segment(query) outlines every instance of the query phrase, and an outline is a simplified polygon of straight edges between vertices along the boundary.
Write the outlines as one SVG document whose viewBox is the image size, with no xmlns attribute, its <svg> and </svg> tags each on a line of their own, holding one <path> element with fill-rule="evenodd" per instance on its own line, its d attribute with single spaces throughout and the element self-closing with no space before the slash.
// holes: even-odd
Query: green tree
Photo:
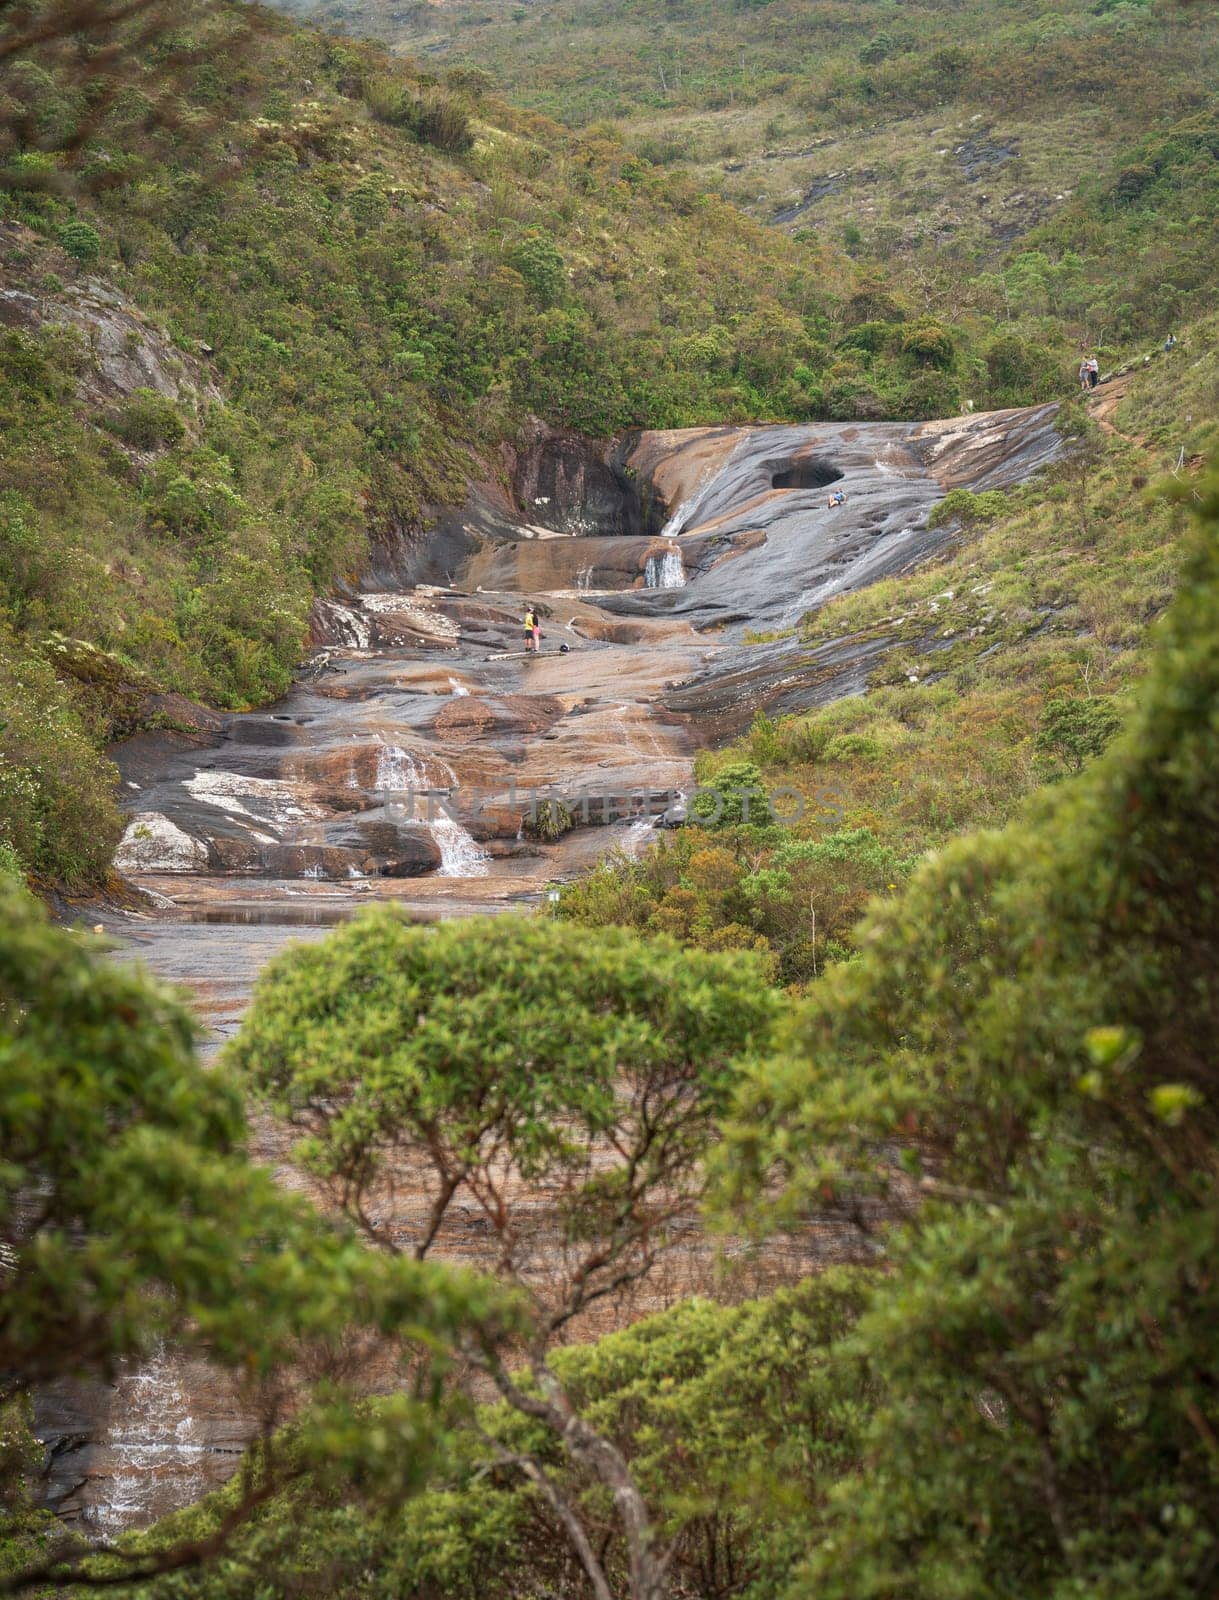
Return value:
<svg viewBox="0 0 1219 1600">
<path fill-rule="evenodd" d="M 542 228 L 531 228 L 507 253 L 508 261 L 524 280 L 538 303 L 547 307 L 555 305 L 562 299 L 566 283 L 566 270 L 564 260 L 552 236 Z"/>
<path fill-rule="evenodd" d="M 691 817 L 706 828 L 725 828 L 747 824 L 763 826 L 771 822 L 771 810 L 762 773 L 755 764 L 745 761 L 734 761 L 726 765 L 701 784 L 691 799 L 689 810 Z"/>
<path fill-rule="evenodd" d="M 493 1350 L 466 1342 L 462 1352 L 518 1412 L 613 1497 L 625 1550 L 631 1600 L 655 1600 L 663 1591 L 664 1562 L 650 1511 L 621 1449 L 580 1414 L 549 1355 L 556 1338 L 597 1302 L 624 1293 L 649 1273 L 702 1192 L 704 1157 L 737 1079 L 742 1055 L 767 1043 L 775 1001 L 749 958 L 706 955 L 607 928 L 592 942 L 583 930 L 552 922 L 471 921 L 425 929 L 387 908 L 366 913 L 322 943 L 285 952 L 260 979 L 251 1013 L 228 1055 L 257 1094 L 304 1136 L 297 1155 L 343 1210 L 383 1249 L 422 1261 L 442 1240 L 468 1239 L 463 1208 L 472 1207 L 487 1238 L 487 1263 L 528 1298 L 532 1322 L 517 1373 Z M 609 1600 L 609 1581 L 583 1519 L 537 1450 L 503 1453 L 500 1465 L 524 1474 L 560 1522 L 600 1600 Z"/>
<path fill-rule="evenodd" d="M 721 1153 L 725 1190 L 799 1217 L 879 1189 L 899 1213 L 917 1196 L 923 1202 L 887 1242 L 888 1272 L 859 1324 L 859 1343 L 882 1385 L 882 1400 L 861 1441 L 867 1463 L 830 1502 L 792 1596 L 978 1595 L 1161 1597 L 1209 1592 L 1219 1558 L 1212 1508 L 1219 1493 L 1219 1407 L 1214 1344 L 1219 1282 L 1209 1267 L 1219 1243 L 1218 895 L 1219 801 L 1212 777 L 1219 754 L 1219 481 L 1202 495 L 1202 524 L 1136 717 L 1104 755 L 1041 799 L 1025 823 L 958 842 L 919 869 L 903 897 L 875 911 L 862 933 L 860 960 L 830 975 L 794 1020 L 784 1053 L 750 1080 Z"/>
<path fill-rule="evenodd" d="M 667 1557 L 667 1593 L 702 1600 L 771 1595 L 804 1555 L 808 1523 L 826 1494 L 859 1460 L 859 1427 L 876 1395 L 864 1363 L 842 1354 L 870 1285 L 866 1275 L 833 1270 L 757 1301 L 728 1306 L 692 1298 L 590 1344 L 556 1350 L 552 1362 L 577 1406 L 624 1455 L 647 1502 Z M 442 1479 L 397 1510 L 352 1512 L 340 1496 L 293 1489 L 211 1569 L 155 1591 L 178 1600 L 233 1600 L 234 1596 L 291 1592 L 296 1596 L 468 1600 L 491 1594 L 510 1600 L 582 1592 L 581 1577 L 528 1480 L 497 1465 L 499 1454 L 541 1453 L 590 1530 L 614 1594 L 629 1588 L 629 1557 L 612 1507 L 595 1479 L 562 1457 L 537 1424 L 504 1405 L 482 1404 L 470 1428 L 455 1432 Z M 218 1508 L 197 1512 L 193 1522 L 212 1527 Z"/>
<path fill-rule="evenodd" d="M 356 1335 L 419 1359 L 421 1342 L 492 1303 L 437 1267 L 384 1259 L 277 1187 L 270 1172 L 249 1160 L 240 1096 L 228 1073 L 204 1070 L 193 1057 L 194 1024 L 179 1000 L 134 967 L 112 963 L 93 939 L 52 927 L 25 891 L 0 880 L 0 1151 L 0 1265 L 5 1281 L 0 1307 L 0 1408 L 65 1375 L 113 1377 L 123 1363 L 142 1359 L 158 1346 L 195 1349 L 235 1377 L 243 1408 L 262 1424 L 261 1442 L 234 1492 L 222 1533 L 234 1527 L 280 1482 L 301 1475 L 326 1452 L 327 1429 L 343 1431 L 343 1339 Z M 6 1579 L 18 1588 L 78 1574 L 86 1553 L 62 1531 Z M 302 1394 L 324 1385 L 329 1405 L 290 1453 L 279 1450 L 272 1432 L 284 1420 L 288 1373 L 294 1373 Z M 202 1560 L 210 1550 L 167 1547 L 122 1555 L 108 1578 Z M 427 1411 L 406 1398 L 386 1423 L 398 1439 L 424 1437 Z"/>
<path fill-rule="evenodd" d="M 1121 715 L 1107 699 L 1058 696 L 1050 699 L 1044 707 L 1034 739 L 1034 746 L 1040 753 L 1060 763 L 1070 772 L 1079 772 L 1088 760 L 1102 752 L 1121 726 Z"/>
<path fill-rule="evenodd" d="M 61 225 L 57 231 L 58 241 L 65 252 L 84 265 L 93 265 L 99 260 L 101 252 L 101 238 L 96 229 L 82 220 L 74 219 Z"/>
</svg>

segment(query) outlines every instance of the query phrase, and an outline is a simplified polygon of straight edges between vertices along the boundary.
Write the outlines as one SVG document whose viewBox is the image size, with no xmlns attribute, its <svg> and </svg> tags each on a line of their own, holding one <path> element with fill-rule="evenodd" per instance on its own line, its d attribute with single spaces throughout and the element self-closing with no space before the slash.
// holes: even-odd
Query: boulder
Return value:
<svg viewBox="0 0 1219 1600">
<path fill-rule="evenodd" d="M 433 726 L 437 734 L 453 740 L 477 739 L 500 734 L 537 734 L 545 731 L 563 716 L 563 704 L 553 696 L 509 695 L 493 700 L 468 695 L 454 698 L 444 704 L 435 717 Z"/>
<path fill-rule="evenodd" d="M 208 850 L 204 843 L 185 832 L 163 814 L 151 811 L 135 814 L 129 823 L 115 855 L 115 866 L 121 871 L 157 871 L 168 872 L 201 871 L 207 866 Z"/>
<path fill-rule="evenodd" d="M 208 868 L 219 873 L 261 873 L 263 869 L 263 855 L 258 843 L 251 838 L 235 837 L 212 837 L 207 840 Z"/>
<path fill-rule="evenodd" d="M 269 876 L 283 878 L 312 877 L 330 879 L 342 879 L 362 874 L 363 851 L 327 845 L 297 844 L 277 844 L 264 846 L 261 852 L 264 870 Z"/>
<path fill-rule="evenodd" d="M 419 876 L 438 869 L 442 861 L 441 850 L 435 838 L 423 823 L 400 822 L 379 812 L 375 817 L 352 821 L 329 833 L 334 847 L 357 853 L 362 865 L 369 859 L 373 859 L 377 871 L 394 877 Z"/>
</svg>

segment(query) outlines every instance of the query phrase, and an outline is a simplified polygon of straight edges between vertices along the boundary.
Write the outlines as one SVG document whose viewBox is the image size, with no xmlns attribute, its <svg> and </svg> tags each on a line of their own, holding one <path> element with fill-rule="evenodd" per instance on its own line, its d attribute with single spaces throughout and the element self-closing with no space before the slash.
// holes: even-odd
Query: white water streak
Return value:
<svg viewBox="0 0 1219 1600">
<path fill-rule="evenodd" d="M 423 810 L 422 821 L 431 833 L 441 853 L 439 876 L 470 878 L 486 876 L 489 871 L 489 858 L 467 830 L 444 809 L 444 805 L 428 792 L 442 786 L 429 781 L 428 763 L 444 770 L 447 788 L 456 787 L 456 777 L 451 768 L 437 756 L 428 756 L 421 759 L 400 746 L 384 743 L 378 753 L 375 787 L 380 791 L 412 796 L 412 810 Z M 429 796 L 420 806 L 420 797 Z"/>
<path fill-rule="evenodd" d="M 171 1498 L 174 1505 L 183 1506 L 198 1500 L 208 1489 L 204 1467 L 207 1450 L 177 1370 L 161 1347 L 144 1366 L 120 1376 L 115 1389 L 107 1445 L 116 1463 L 108 1481 L 108 1500 L 91 1506 L 86 1516 L 90 1526 L 111 1536 L 143 1519 L 151 1502 Z"/>
<path fill-rule="evenodd" d="M 651 589 L 672 589 L 684 587 L 686 580 L 683 560 L 679 549 L 675 546 L 660 556 L 649 556 L 645 564 L 645 587 Z"/>
</svg>

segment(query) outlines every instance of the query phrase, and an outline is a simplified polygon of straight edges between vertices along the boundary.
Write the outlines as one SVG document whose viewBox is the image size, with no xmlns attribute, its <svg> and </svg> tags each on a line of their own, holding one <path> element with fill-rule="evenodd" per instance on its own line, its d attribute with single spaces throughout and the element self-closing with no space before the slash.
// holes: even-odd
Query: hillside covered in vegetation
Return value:
<svg viewBox="0 0 1219 1600">
<path fill-rule="evenodd" d="M 938 105 L 946 72 L 962 114 L 992 80 L 1029 77 L 1028 106 L 1049 140 L 1084 147 L 1047 109 L 1098 50 L 1157 129 L 1098 137 L 1093 174 L 1069 203 L 1020 217 L 1019 237 L 930 237 L 926 260 L 882 228 L 784 232 L 758 226 L 705 190 L 706 166 L 676 172 L 639 134 L 648 74 L 621 67 L 630 122 L 574 134 L 491 93 L 525 94 L 512 63 L 527 59 L 543 104 L 576 117 L 557 61 L 534 50 L 544 13 L 548 39 L 635 38 L 652 11 L 533 6 L 488 37 L 495 79 L 460 45 L 454 66 L 429 70 L 253 12 L 237 50 L 223 52 L 236 12 L 204 8 L 81 127 L 86 91 L 30 59 L 7 66 L 0 199 L 0 578 L 7 602 L 0 665 L 6 759 L 0 777 L 6 848 L 40 877 L 82 886 L 102 879 L 119 826 L 101 748 L 114 735 L 192 715 L 173 696 L 228 707 L 258 704 L 282 691 L 301 656 L 311 600 L 359 571 L 370 530 L 413 529 L 503 468 L 497 452 L 536 417 L 599 439 L 624 428 L 733 420 L 928 416 L 1057 396 L 1069 385 L 1079 339 L 1104 339 L 1114 360 L 1175 318 L 1207 309 L 1213 279 L 1219 132 L 1192 90 L 1209 48 L 1188 10 L 1055 11 L 1052 53 L 1019 8 L 988 36 L 987 74 L 935 65 L 962 19 L 931 7 L 929 26 L 853 77 L 847 70 L 875 19 L 845 6 L 809 24 L 832 29 L 835 97 L 809 117 L 866 130 L 892 106 Z M 660 96 L 666 116 L 707 105 L 737 51 L 758 104 L 795 91 L 773 77 L 783 4 L 763 8 L 666 7 L 665 26 L 724 60 Z M 877 205 L 899 189 L 923 215 L 927 204 L 905 165 L 877 167 Z M 427 8 L 427 25 L 461 26 L 460 9 Z"/>
<path fill-rule="evenodd" d="M 58 135 L 78 123 L 83 92 L 25 60 L 5 80 L 12 140 L 0 177 L 0 583 L 4 588 L 2 805 L 7 843 L 28 870 L 77 884 L 99 880 L 118 832 L 107 771 L 94 752 L 108 737 L 175 714 L 167 693 L 230 707 L 261 702 L 281 691 L 302 654 L 311 599 L 360 571 L 370 528 L 421 528 L 430 506 L 460 503 L 470 479 L 498 476 L 497 448 L 532 416 L 600 438 L 630 425 L 673 425 L 755 415 L 804 416 L 822 405 L 817 373 L 828 360 L 831 297 L 850 294 L 851 264 L 792 252 L 721 203 L 657 172 L 614 142 L 584 139 L 480 96 L 481 79 L 437 87 L 366 49 L 261 17 L 223 66 L 190 56 L 171 82 L 128 83 L 80 149 Z M 194 14 L 200 41 L 233 22 L 223 7 Z M 888 365 L 898 386 L 918 380 L 920 359 L 898 352 Z M 176 105 L 172 130 L 149 112 L 169 94 Z"/>
<path fill-rule="evenodd" d="M 142 1600 L 1177 1600 L 1213 1596 L 1219 1575 L 1219 43 L 1207 7 L 1172 0 L 327 0 L 308 20 L 179 0 L 23 0 L 0 18 L 0 1591 Z M 240 1026 L 229 988 L 226 1044 L 205 1067 L 197 1016 L 180 993 L 79 929 L 56 926 L 21 880 L 83 895 L 105 885 L 121 826 L 109 745 L 130 733 L 217 732 L 210 709 L 262 706 L 282 694 L 307 650 L 317 601 L 358 583 L 374 540 L 422 538 L 474 483 L 504 486 L 513 450 L 543 425 L 600 441 L 625 430 L 760 420 L 838 423 L 866 440 L 870 500 L 836 520 L 825 491 L 843 479 L 820 429 L 772 456 L 751 506 L 794 488 L 838 561 L 850 516 L 931 533 L 917 558 L 811 609 L 797 578 L 773 627 L 718 619 L 700 629 L 625 589 L 558 663 L 591 679 L 564 706 L 548 660 L 500 669 L 517 609 L 446 595 L 480 629 L 474 689 L 450 676 L 454 656 L 347 650 L 328 692 L 330 745 L 273 744 L 285 718 L 259 717 L 245 764 L 211 746 L 205 776 L 255 825 L 282 749 L 357 809 L 396 772 L 436 780 L 392 739 L 444 722 L 477 748 L 488 726 L 608 758 L 696 683 L 716 635 L 745 684 L 800 682 L 799 714 L 749 716 L 704 749 L 682 827 L 551 888 L 542 905 L 490 919 L 437 895 L 439 927 L 394 902 L 362 910 L 371 868 L 282 895 L 266 939 L 169 904 L 197 1000 L 262 962 Z M 226 1465 L 101 1550 L 41 1502 L 56 1454 L 133 1498 L 198 1454 Z M 1037 474 L 914 485 L 906 470 L 975 444 L 977 417 L 935 433 L 905 425 L 962 411 L 1046 401 Z M 785 788 L 804 815 L 791 823 L 749 814 L 748 797 Z M 125 1439 L 113 1432 L 151 1371 L 171 1374 Z M 899 418 L 910 454 L 887 457 L 861 424 Z M 1106 381 L 1076 398 L 1082 349 L 1100 352 Z M 55 1389 L 69 1425 L 41 1429 L 33 1404 Z M 362 718 L 375 693 L 408 704 L 399 721 Z M 92 30 L 115 18 L 126 54 L 107 55 Z M 186 1409 L 205 1386 L 219 1445 Z M 670 637 L 684 678 L 645 662 Z M 531 851 L 516 818 L 492 842 Z"/>
<path fill-rule="evenodd" d="M 859 261 L 893 266 L 922 309 L 996 317 L 1028 332 L 1047 314 L 1075 339 L 1101 343 L 1160 333 L 1189 314 L 1214 269 L 1214 81 L 1219 51 L 1209 7 L 1186 0 L 1012 0 L 863 4 L 793 0 L 494 0 L 391 6 L 379 0 L 323 0 L 291 9 L 380 37 L 437 72 L 461 63 L 486 67 L 515 102 L 625 140 L 649 160 L 683 171 L 760 220 L 806 240 L 842 244 Z"/>
</svg>

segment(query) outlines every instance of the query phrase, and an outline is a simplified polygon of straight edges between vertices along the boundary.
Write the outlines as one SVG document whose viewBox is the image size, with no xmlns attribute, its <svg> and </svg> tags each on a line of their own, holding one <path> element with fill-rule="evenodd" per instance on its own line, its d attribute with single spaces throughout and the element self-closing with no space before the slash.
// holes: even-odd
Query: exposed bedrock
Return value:
<svg viewBox="0 0 1219 1600">
<path fill-rule="evenodd" d="M 641 483 L 625 470 L 623 446 L 597 445 L 577 436 L 541 428 L 517 454 L 512 481 L 516 502 L 525 521 L 567 535 L 625 536 L 654 534 L 664 522 L 664 510 L 649 482 Z"/>
<path fill-rule="evenodd" d="M 421 919 L 537 904 L 551 883 L 597 862 L 610 848 L 636 849 L 653 836 L 651 818 L 690 783 L 695 749 L 731 738 L 761 707 L 792 712 L 861 691 L 897 636 L 866 635 L 806 646 L 799 620 L 832 596 L 918 565 L 956 536 L 951 527 L 927 530 L 927 513 L 949 486 L 994 487 L 1023 478 L 1060 451 L 1053 406 L 943 422 L 710 428 L 634 435 L 612 450 L 537 431 L 461 509 L 443 513 L 429 530 L 383 529 L 360 589 L 318 603 L 313 617 L 315 653 L 284 700 L 257 712 L 191 719 L 186 732 L 142 733 L 114 750 L 131 819 L 117 862 L 135 883 L 163 899 L 164 914 L 135 919 L 100 913 L 164 978 L 190 986 L 214 1037 L 233 1033 L 261 965 L 291 938 L 310 938 L 370 901 L 390 900 Z M 54 1453 L 49 1473 L 56 1502 L 107 1532 L 192 1498 L 231 1471 L 247 1427 L 206 1374 L 157 1360 L 112 1390 L 44 1397 L 38 1423 Z M 649 1280 L 640 1301 L 602 1304 L 588 1335 L 692 1291 L 724 1291 L 693 1215 L 665 1276 Z M 832 1228 L 741 1259 L 740 1293 L 799 1275 L 843 1252 L 844 1236 Z M 539 797 L 558 801 L 577 825 L 558 841 L 539 840 L 529 818 Z M 485 1240 L 473 1217 L 457 1220 L 443 1247 L 453 1259 L 482 1263 Z M 555 1208 L 543 1193 L 535 1210 L 539 1260 L 558 1235 Z M 542 613 L 542 654 L 525 653 L 522 620 L 526 600 Z M 287 1149 L 270 1142 L 260 1153 L 282 1167 Z M 409 1213 L 413 1180 L 403 1172 L 400 1190 Z"/>
<path fill-rule="evenodd" d="M 454 584 L 394 584 L 392 568 L 375 566 L 358 593 L 318 603 L 313 622 L 319 653 L 298 686 L 279 707 L 215 720 L 190 736 L 143 737 L 117 750 L 132 818 L 117 859 L 124 871 L 285 880 L 438 875 L 495 879 L 480 843 L 507 835 L 474 817 L 484 804 L 498 817 L 521 816 L 516 788 L 527 785 L 565 798 L 593 796 L 613 781 L 607 815 L 630 817 L 644 793 L 680 785 L 691 748 L 732 737 L 759 708 L 794 712 L 862 689 L 892 639 L 847 639 L 811 650 L 798 639 L 800 619 L 833 596 L 915 567 L 955 537 L 951 526 L 928 529 L 928 512 L 949 486 L 992 487 L 1024 477 L 1061 449 L 1051 406 L 923 424 L 877 423 L 707 428 L 633 435 L 612 452 L 541 431 L 514 458 L 515 484 L 558 525 L 636 527 L 658 507 L 670 508 L 659 533 L 566 533 L 521 521 L 505 491 L 480 487 L 467 506 L 410 548 L 398 542 L 399 569 L 429 570 L 461 555 Z M 541 610 L 545 661 L 526 657 L 520 619 L 529 600 Z M 383 814 L 392 795 L 429 797 L 429 813 Z M 586 517 L 574 515 L 580 495 L 588 496 Z"/>
<path fill-rule="evenodd" d="M 595 592 L 649 587 L 649 563 L 664 559 L 672 542 L 651 537 L 605 536 L 576 536 L 511 541 L 485 546 L 463 570 L 463 581 L 475 587 L 528 594 L 564 590 Z"/>
<path fill-rule="evenodd" d="M 405 590 L 419 584 L 469 584 L 471 566 L 483 554 L 518 541 L 553 536 L 645 540 L 658 533 L 667 515 L 663 499 L 651 481 L 638 479 L 625 462 L 635 436 L 619 442 L 597 442 L 550 428 L 535 420 L 516 449 L 505 447 L 498 468 L 471 482 L 467 498 L 460 507 L 434 507 L 420 526 L 391 517 L 373 529 L 369 559 L 359 588 L 365 591 Z M 477 581 L 491 587 L 499 583 L 498 576 L 489 571 Z M 610 561 L 612 571 L 625 570 L 621 554 Z"/>
</svg>

